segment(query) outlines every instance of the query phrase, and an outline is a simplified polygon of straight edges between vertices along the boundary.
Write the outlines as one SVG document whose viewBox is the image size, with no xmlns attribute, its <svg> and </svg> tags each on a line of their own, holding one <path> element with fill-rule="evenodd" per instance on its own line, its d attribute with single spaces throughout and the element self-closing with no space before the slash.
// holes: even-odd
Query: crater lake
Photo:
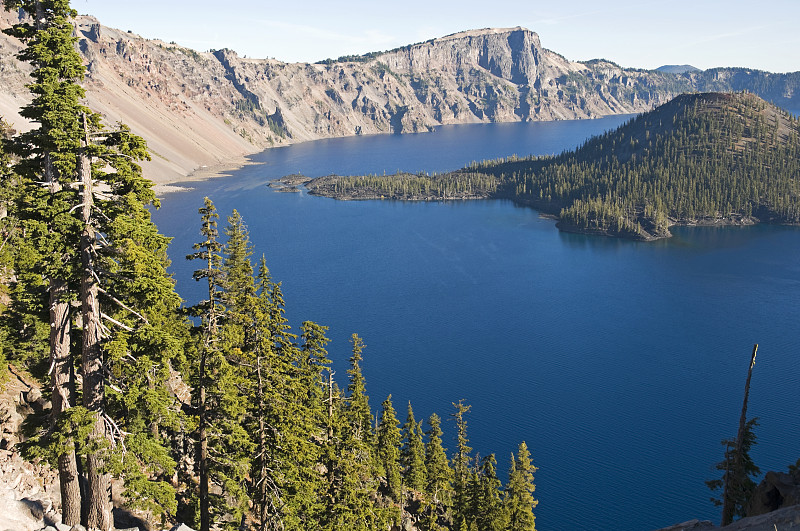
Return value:
<svg viewBox="0 0 800 531">
<path fill-rule="evenodd" d="M 219 178 L 187 184 L 192 190 L 166 194 L 154 218 L 162 232 L 174 238 L 170 250 L 178 291 L 190 305 L 203 297 L 204 287 L 190 278 L 195 265 L 182 259 L 200 239 L 198 207 L 210 196 L 220 213 L 220 228 L 235 207 L 250 229 L 255 261 L 264 253 L 274 280 L 281 281 L 291 324 L 311 320 L 329 327 L 329 351 L 340 386 L 345 383 L 350 335 L 357 332 L 367 344 L 362 365 L 373 412 L 390 393 L 402 423 L 410 399 L 419 420 L 435 412 L 444 418 L 444 447 L 455 449 L 454 403 L 461 399 L 473 407 L 466 417 L 473 454 L 497 453 L 500 478 L 505 482 L 511 452 L 526 440 L 536 467 L 537 528 L 543 530 L 648 530 L 696 518 L 718 521 L 720 513 L 703 481 L 720 477 L 713 466 L 723 458 L 722 439 L 735 437 L 752 346 L 760 344 L 753 376 L 748 413 L 761 419 L 752 456 L 762 472 L 785 469 L 800 458 L 800 403 L 797 392 L 800 369 L 800 228 L 775 226 L 674 229 L 672 239 L 648 243 L 562 233 L 534 210 L 500 200 L 434 203 L 378 201 L 343 202 L 296 193 L 278 193 L 266 186 L 269 181 L 295 172 L 309 176 L 451 170 L 480 159 L 518 155 L 558 153 L 629 119 L 620 116 L 588 121 L 447 126 L 426 134 L 359 137 L 325 140 L 270 150 L 251 157 L 251 164 Z"/>
</svg>

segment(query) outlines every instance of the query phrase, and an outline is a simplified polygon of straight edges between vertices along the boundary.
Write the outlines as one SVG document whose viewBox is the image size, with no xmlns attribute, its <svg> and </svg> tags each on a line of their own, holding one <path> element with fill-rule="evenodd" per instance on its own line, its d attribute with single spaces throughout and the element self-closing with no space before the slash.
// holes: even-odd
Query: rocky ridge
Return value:
<svg viewBox="0 0 800 531">
<path fill-rule="evenodd" d="M 636 113 L 649 110 L 682 92 L 697 90 L 762 90 L 766 97 L 800 105 L 800 94 L 794 94 L 799 75 L 780 75 L 734 69 L 676 74 L 623 68 L 607 60 L 573 62 L 542 46 L 536 33 L 523 28 L 471 30 L 385 52 L 312 64 L 242 57 L 230 50 L 200 52 L 104 26 L 91 16 L 79 16 L 75 21 L 78 46 L 87 66 L 85 86 L 88 105 L 103 114 L 110 125 L 122 120 L 146 139 L 154 155 L 153 161 L 145 164 L 146 176 L 160 183 L 175 181 L 200 168 L 226 162 L 274 146 L 315 139 L 363 134 L 423 132 L 444 124 L 594 118 L 609 114 Z M 4 34 L 0 38 L 0 115 L 20 129 L 31 127 L 17 113 L 30 96 L 24 86 L 31 68 L 14 58 L 21 44 Z M 0 29 L 10 26 L 24 14 L 0 12 Z"/>
</svg>

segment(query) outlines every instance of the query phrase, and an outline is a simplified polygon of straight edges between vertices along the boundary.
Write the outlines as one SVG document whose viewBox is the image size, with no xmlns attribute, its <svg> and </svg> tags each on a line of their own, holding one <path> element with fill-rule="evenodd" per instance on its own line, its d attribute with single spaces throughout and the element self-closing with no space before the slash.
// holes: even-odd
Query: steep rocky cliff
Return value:
<svg viewBox="0 0 800 531">
<path fill-rule="evenodd" d="M 536 34 L 523 28 L 471 30 L 385 52 L 312 64 L 243 58 L 230 50 L 199 52 L 106 27 L 90 16 L 79 16 L 75 22 L 78 45 L 88 67 L 85 83 L 88 105 L 104 114 L 108 122 L 123 121 L 147 140 L 155 159 L 144 168 L 149 178 L 161 182 L 173 181 L 202 166 L 216 164 L 278 144 L 350 135 L 427 131 L 441 124 L 591 118 L 610 114 L 642 112 L 665 102 L 681 92 L 728 84 L 747 89 L 748 73 L 719 71 L 709 77 L 697 72 L 681 75 L 623 68 L 608 61 L 572 62 L 542 47 Z M 28 127 L 16 112 L 28 97 L 24 85 L 30 68 L 13 58 L 20 44 L 4 34 L 0 39 L 0 114 L 19 128 Z M 759 84 L 791 101 L 798 100 L 781 77 L 769 78 Z M 2 12 L 0 28 L 17 21 L 19 14 Z"/>
</svg>

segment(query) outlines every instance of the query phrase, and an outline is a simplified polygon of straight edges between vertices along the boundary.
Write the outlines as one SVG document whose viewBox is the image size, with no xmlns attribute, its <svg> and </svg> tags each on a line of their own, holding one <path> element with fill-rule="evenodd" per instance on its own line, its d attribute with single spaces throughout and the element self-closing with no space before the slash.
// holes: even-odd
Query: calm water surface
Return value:
<svg viewBox="0 0 800 531">
<path fill-rule="evenodd" d="M 288 317 L 296 324 L 308 319 L 330 326 L 330 352 L 339 380 L 344 383 L 351 333 L 356 332 L 366 340 L 364 368 L 373 409 L 390 393 L 402 422 L 409 399 L 419 420 L 435 412 L 449 419 L 453 402 L 462 399 L 473 406 L 468 416 L 470 443 L 482 456 L 496 451 L 502 471 L 521 440 L 527 441 L 536 466 L 537 527 L 542 530 L 648 530 L 695 518 L 719 520 L 703 481 L 717 476 L 712 465 L 722 458 L 721 439 L 735 435 L 750 352 L 755 341 L 760 345 L 751 392 L 750 415 L 761 417 L 753 457 L 762 470 L 784 469 L 800 457 L 797 388 L 800 374 L 800 229 L 780 227 L 678 229 L 669 241 L 642 243 L 559 233 L 552 221 L 505 201 L 447 203 L 347 202 L 269 190 L 265 182 L 295 171 L 310 175 L 455 169 L 471 161 L 501 156 L 557 153 L 628 119 L 617 117 L 593 121 L 443 127 L 432 134 L 335 139 L 277 149 L 252 157 L 256 164 L 231 173 L 227 178 L 192 184 L 195 190 L 167 195 L 155 219 L 164 233 L 176 237 L 171 250 L 179 291 L 190 303 L 202 297 L 202 287 L 191 280 L 192 264 L 181 260 L 199 238 L 198 208 L 207 194 L 225 217 L 236 207 L 248 223 L 257 256 L 264 252 L 274 278 L 283 282 Z M 445 422 L 447 448 L 455 448 L 453 422 Z"/>
</svg>

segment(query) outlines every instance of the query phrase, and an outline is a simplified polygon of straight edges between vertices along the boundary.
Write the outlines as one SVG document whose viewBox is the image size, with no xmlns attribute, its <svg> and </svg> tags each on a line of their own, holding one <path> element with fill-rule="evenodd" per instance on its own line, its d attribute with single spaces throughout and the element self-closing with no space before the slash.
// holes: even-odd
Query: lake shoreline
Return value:
<svg viewBox="0 0 800 531">
<path fill-rule="evenodd" d="M 659 233 L 620 233 L 602 229 L 580 227 L 561 220 L 558 213 L 562 207 L 558 205 L 524 200 L 501 193 L 466 194 L 443 197 L 432 195 L 413 194 L 404 196 L 380 194 L 372 190 L 360 189 L 358 193 L 333 191 L 327 183 L 334 175 L 312 178 L 299 174 L 292 174 L 271 181 L 267 186 L 282 192 L 299 192 L 301 187 L 305 188 L 310 195 L 329 198 L 341 201 L 368 201 L 373 200 L 411 202 L 438 202 L 499 199 L 512 201 L 516 205 L 531 208 L 542 216 L 555 221 L 556 228 L 562 232 L 616 238 L 635 241 L 652 242 L 673 237 L 670 228 L 681 227 L 724 227 L 751 226 L 760 224 L 797 226 L 797 224 L 763 221 L 755 217 L 726 217 L 683 219 L 670 219 L 667 230 Z"/>
<path fill-rule="evenodd" d="M 162 197 L 166 194 L 183 192 L 193 190 L 192 186 L 186 186 L 188 183 L 205 181 L 220 178 L 231 177 L 236 172 L 247 166 L 260 164 L 250 158 L 257 153 L 244 155 L 232 157 L 212 165 L 202 165 L 183 177 L 165 182 L 158 182 L 154 184 L 153 189 L 158 197 Z"/>
</svg>

